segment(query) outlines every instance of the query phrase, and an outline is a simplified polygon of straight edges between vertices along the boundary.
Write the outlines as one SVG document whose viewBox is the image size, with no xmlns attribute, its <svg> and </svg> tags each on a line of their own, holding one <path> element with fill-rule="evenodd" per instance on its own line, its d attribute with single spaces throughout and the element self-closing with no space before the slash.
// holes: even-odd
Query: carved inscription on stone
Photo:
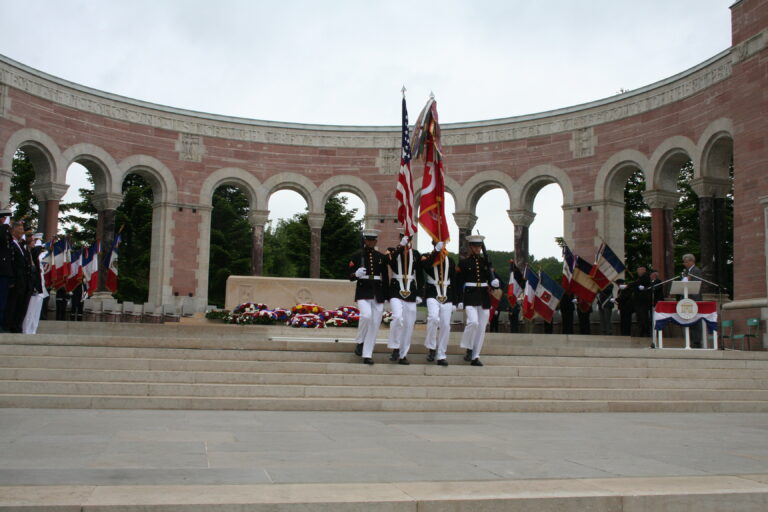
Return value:
<svg viewBox="0 0 768 512">
<path fill-rule="evenodd" d="M 394 175 L 398 173 L 400 166 L 401 148 L 384 148 L 379 150 L 379 155 L 376 160 L 376 165 L 378 168 L 380 174 L 389 175 Z"/>
<path fill-rule="evenodd" d="M 593 156 L 595 152 L 595 148 L 597 144 L 597 138 L 594 134 L 594 129 L 590 127 L 576 130 L 572 132 L 572 139 L 570 143 L 570 149 L 572 150 L 573 158 L 581 158 Z"/>
<path fill-rule="evenodd" d="M 179 159 L 183 161 L 198 162 L 202 162 L 202 157 L 205 153 L 205 148 L 203 145 L 201 136 L 187 133 L 179 133 L 179 139 L 176 143 L 175 149 L 179 152 Z"/>
</svg>

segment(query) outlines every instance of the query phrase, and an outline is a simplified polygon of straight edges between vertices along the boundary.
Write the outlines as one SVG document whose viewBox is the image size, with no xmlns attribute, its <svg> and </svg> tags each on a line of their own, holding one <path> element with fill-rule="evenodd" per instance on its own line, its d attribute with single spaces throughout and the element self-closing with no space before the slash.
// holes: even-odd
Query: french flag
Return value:
<svg viewBox="0 0 768 512">
<path fill-rule="evenodd" d="M 525 281 L 522 274 L 513 261 L 510 261 L 510 274 L 507 291 L 509 305 L 513 306 L 517 304 L 518 298 L 524 292 Z"/>
<path fill-rule="evenodd" d="M 121 240 L 121 234 L 118 233 L 113 242 L 112 248 L 106 257 L 105 263 L 106 271 L 105 287 L 112 293 L 116 293 L 118 286 L 118 250 Z"/>
<path fill-rule="evenodd" d="M 84 281 L 87 288 L 87 295 L 92 296 L 96 291 L 98 286 L 99 266 L 98 264 L 100 251 L 100 242 L 97 241 L 88 248 L 84 250 L 83 262 L 82 262 Z"/>
<path fill-rule="evenodd" d="M 539 282 L 535 292 L 534 308 L 536 313 L 543 318 L 546 322 L 551 323 L 555 311 L 561 299 L 564 292 L 563 288 L 554 280 L 550 277 L 545 272 L 541 272 Z"/>
<path fill-rule="evenodd" d="M 593 279 L 598 285 L 602 291 L 625 270 L 625 266 L 614 252 L 610 248 L 607 244 L 602 243 L 597 253 L 595 265 L 593 266 L 592 275 Z"/>
<path fill-rule="evenodd" d="M 562 283 L 562 287 L 567 293 L 570 289 L 575 263 L 575 256 L 567 246 L 563 246 L 563 262 Z"/>
<path fill-rule="evenodd" d="M 78 285 L 82 281 L 83 273 L 82 258 L 84 250 L 78 250 L 71 253 L 70 262 L 70 270 L 67 277 L 66 290 L 71 293 Z"/>
<path fill-rule="evenodd" d="M 70 270 L 70 251 L 69 244 L 67 239 L 61 239 L 53 244 L 53 261 L 51 273 L 51 280 L 53 287 L 57 289 L 66 286 Z"/>
<path fill-rule="evenodd" d="M 526 268 L 525 273 L 526 283 L 522 309 L 523 317 L 530 320 L 534 318 L 535 312 L 534 306 L 536 295 L 536 289 L 538 286 L 539 280 L 538 276 L 527 267 Z"/>
</svg>

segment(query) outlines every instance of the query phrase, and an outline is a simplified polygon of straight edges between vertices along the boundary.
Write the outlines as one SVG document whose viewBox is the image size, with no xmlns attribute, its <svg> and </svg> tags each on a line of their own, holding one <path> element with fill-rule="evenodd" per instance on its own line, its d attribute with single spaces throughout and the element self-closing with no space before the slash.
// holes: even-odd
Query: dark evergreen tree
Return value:
<svg viewBox="0 0 768 512">
<path fill-rule="evenodd" d="M 681 195 L 673 212 L 674 267 L 676 276 L 683 271 L 682 258 L 684 254 L 690 253 L 700 257 L 700 234 L 698 196 L 689 185 L 694 176 L 694 169 L 693 164 L 690 160 L 681 167 L 677 181 L 677 192 Z"/>
<path fill-rule="evenodd" d="M 118 300 L 139 303 L 147 302 L 148 294 L 152 222 L 152 210 L 153 196 L 151 187 L 145 179 L 137 174 L 128 174 L 122 184 L 123 202 L 116 210 L 115 223 L 116 231 L 122 227 L 118 264 L 119 280 L 118 291 L 115 295 Z M 102 253 L 106 254 L 108 247 L 102 247 Z"/>
<path fill-rule="evenodd" d="M 342 196 L 334 196 L 325 204 L 325 219 L 321 233 L 321 261 L 320 278 L 345 279 L 349 276 L 347 266 L 350 255 L 360 248 L 362 235 L 362 222 L 354 218 L 357 214 L 357 209 L 347 209 L 347 198 Z"/>
<path fill-rule="evenodd" d="M 38 217 L 38 203 L 37 199 L 32 192 L 32 185 L 35 180 L 35 172 L 32 164 L 29 158 L 24 152 L 19 150 L 14 155 L 12 166 L 13 175 L 11 179 L 10 202 L 13 207 L 13 217 L 16 219 L 23 219 L 27 220 L 27 227 L 37 222 Z"/>
<path fill-rule="evenodd" d="M 625 235 L 624 246 L 626 270 L 633 272 L 639 266 L 651 266 L 652 257 L 651 236 L 651 220 L 650 211 L 642 196 L 645 187 L 644 174 L 639 168 L 629 178 L 624 190 L 625 214 L 624 212 Z"/>
</svg>

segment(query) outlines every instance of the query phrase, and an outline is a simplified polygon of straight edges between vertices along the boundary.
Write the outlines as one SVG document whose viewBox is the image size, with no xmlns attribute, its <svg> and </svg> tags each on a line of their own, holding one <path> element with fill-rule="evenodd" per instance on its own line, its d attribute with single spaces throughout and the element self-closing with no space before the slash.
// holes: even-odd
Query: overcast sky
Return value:
<svg viewBox="0 0 768 512">
<path fill-rule="evenodd" d="M 98 89 L 164 105 L 249 118 L 307 123 L 355 125 L 399 125 L 401 87 L 405 84 L 412 120 L 434 90 L 442 123 L 506 117 L 543 111 L 608 97 L 622 90 L 639 88 L 687 69 L 730 47 L 730 6 L 734 0 L 591 0 L 587 2 L 564 0 L 449 1 L 431 2 L 378 1 L 136 0 L 0 0 L 0 53 L 47 73 Z M 537 218 L 531 229 L 531 251 L 535 256 L 560 255 L 552 239 L 562 234 L 562 213 L 552 206 L 563 202 L 558 188 L 553 184 L 542 191 L 536 202 Z M 511 249 L 511 224 L 506 217 L 506 201 L 497 190 L 480 202 L 478 229 L 489 236 L 489 248 Z M 282 195 L 269 202 L 277 217 L 293 213 Z M 75 176 L 67 181 L 79 187 Z"/>
</svg>

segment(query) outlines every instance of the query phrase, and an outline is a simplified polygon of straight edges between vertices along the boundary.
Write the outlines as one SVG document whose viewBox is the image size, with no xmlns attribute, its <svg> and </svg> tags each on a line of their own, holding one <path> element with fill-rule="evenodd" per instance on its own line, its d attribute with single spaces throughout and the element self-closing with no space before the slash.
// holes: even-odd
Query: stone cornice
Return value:
<svg viewBox="0 0 768 512">
<path fill-rule="evenodd" d="M 197 112 L 154 104 L 93 89 L 46 74 L 0 55 L 0 84 L 75 109 L 113 119 L 199 136 L 272 144 L 318 147 L 365 148 L 396 148 L 400 145 L 399 128 L 394 126 L 345 126 L 317 125 L 255 120 Z M 698 65 L 667 79 L 624 94 L 588 103 L 536 114 L 491 120 L 443 125 L 443 142 L 446 146 L 476 144 L 516 140 L 582 129 L 638 115 L 687 98 L 729 77 L 733 58 L 729 49 Z M 0 104 L 0 117 L 8 117 L 6 110 Z"/>
</svg>

